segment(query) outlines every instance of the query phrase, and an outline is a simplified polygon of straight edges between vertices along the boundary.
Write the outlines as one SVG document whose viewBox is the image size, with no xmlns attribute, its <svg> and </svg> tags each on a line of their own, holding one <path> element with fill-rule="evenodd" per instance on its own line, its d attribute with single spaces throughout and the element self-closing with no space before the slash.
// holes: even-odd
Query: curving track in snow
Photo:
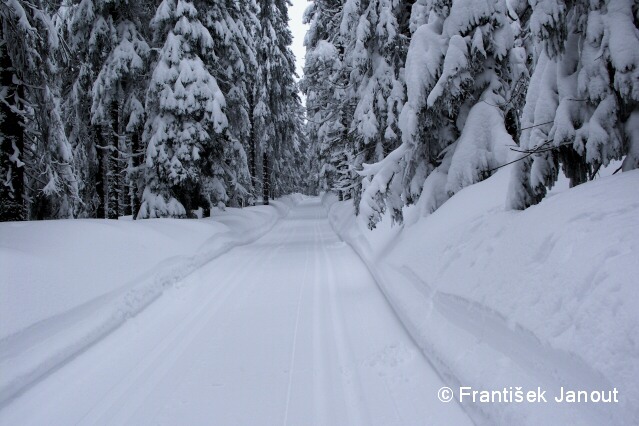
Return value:
<svg viewBox="0 0 639 426">
<path fill-rule="evenodd" d="M 238 247 L 210 262 L 170 290 L 139 315 L 5 406 L 0 413 L 0 424 L 196 424 L 241 425 L 397 425 L 470 424 L 468 418 L 457 403 L 443 404 L 437 398 L 437 390 L 444 385 L 401 325 L 360 258 L 332 230 L 318 199 L 308 199 L 297 206 L 267 234 L 252 244 Z"/>
</svg>

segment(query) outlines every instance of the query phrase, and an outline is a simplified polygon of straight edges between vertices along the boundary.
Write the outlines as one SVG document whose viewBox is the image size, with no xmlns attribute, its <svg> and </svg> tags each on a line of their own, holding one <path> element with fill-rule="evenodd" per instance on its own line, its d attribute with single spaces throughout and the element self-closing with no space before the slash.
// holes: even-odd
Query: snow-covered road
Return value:
<svg viewBox="0 0 639 426">
<path fill-rule="evenodd" d="M 415 346 L 357 254 L 334 234 L 318 199 L 308 199 L 297 206 L 267 234 L 253 244 L 237 247 L 194 272 L 133 319 L 0 409 L 1 425 L 84 424 L 345 425 L 398 425 L 469 424 L 469 420 L 456 402 L 445 404 L 437 400 L 437 390 L 445 385 Z"/>
</svg>

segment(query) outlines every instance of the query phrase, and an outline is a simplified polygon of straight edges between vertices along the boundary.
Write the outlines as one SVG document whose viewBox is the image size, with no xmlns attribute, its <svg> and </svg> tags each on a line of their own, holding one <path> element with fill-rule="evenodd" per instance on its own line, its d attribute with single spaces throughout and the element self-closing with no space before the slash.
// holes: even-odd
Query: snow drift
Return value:
<svg viewBox="0 0 639 426">
<path fill-rule="evenodd" d="M 548 404 L 464 404 L 477 423 L 524 424 L 639 424 L 639 334 L 639 291 L 637 287 L 639 242 L 639 170 L 607 177 L 552 195 L 540 204 L 522 212 L 505 210 L 503 203 L 511 171 L 506 169 L 485 181 L 462 190 L 432 214 L 417 207 L 406 208 L 404 227 L 391 227 L 388 215 L 374 232 L 369 232 L 362 220 L 354 219 L 351 202 L 337 203 L 330 197 L 325 197 L 331 223 L 340 236 L 353 246 L 367 264 L 398 315 L 415 340 L 450 387 L 469 386 L 481 390 L 495 390 L 518 386 L 526 390 L 541 387 L 548 390 Z M 552 401 L 562 387 L 583 390 L 619 390 L 619 404 L 557 404 Z"/>
<path fill-rule="evenodd" d="M 288 196 L 270 205 L 214 212 L 212 218 L 198 220 L 152 219 L 141 221 L 78 220 L 0 223 L 0 267 L 8 278 L 0 284 L 0 369 L 3 376 L 0 386 L 0 406 L 44 376 L 118 327 L 160 296 L 166 288 L 177 283 L 203 265 L 236 246 L 253 242 L 268 232 L 300 197 Z"/>
</svg>

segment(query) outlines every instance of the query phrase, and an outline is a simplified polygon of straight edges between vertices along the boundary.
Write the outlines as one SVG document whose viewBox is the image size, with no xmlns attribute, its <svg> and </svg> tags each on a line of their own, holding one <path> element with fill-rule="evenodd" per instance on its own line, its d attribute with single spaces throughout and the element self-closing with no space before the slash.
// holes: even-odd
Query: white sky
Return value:
<svg viewBox="0 0 639 426">
<path fill-rule="evenodd" d="M 293 42 L 292 49 L 296 57 L 297 73 L 301 78 L 302 74 L 302 71 L 304 63 L 305 49 L 303 45 L 304 39 L 308 26 L 303 24 L 302 23 L 303 14 L 309 4 L 309 0 L 291 0 L 292 4 L 289 8 L 290 27 L 294 37 Z"/>
</svg>

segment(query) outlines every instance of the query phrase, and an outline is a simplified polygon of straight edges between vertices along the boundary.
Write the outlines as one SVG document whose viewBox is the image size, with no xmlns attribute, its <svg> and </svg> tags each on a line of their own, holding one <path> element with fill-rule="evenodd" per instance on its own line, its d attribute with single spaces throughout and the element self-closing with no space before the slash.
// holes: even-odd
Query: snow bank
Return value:
<svg viewBox="0 0 639 426">
<path fill-rule="evenodd" d="M 504 211 L 504 201 L 510 170 L 502 170 L 490 179 L 462 190 L 431 215 L 425 217 L 414 207 L 406 210 L 406 226 L 391 228 L 387 217 L 374 232 L 369 232 L 364 223 L 352 218 L 352 205 L 325 198 L 331 222 L 338 234 L 353 247 L 367 264 L 401 320 L 449 386 L 470 386 L 478 390 L 495 390 L 519 386 L 526 390 L 541 387 L 547 390 L 548 404 L 463 404 L 477 423 L 526 424 L 639 424 L 639 290 L 637 286 L 639 242 L 639 170 L 608 177 L 561 192 L 556 191 L 540 204 L 522 212 Z M 580 390 L 619 390 L 619 404 L 560 404 L 553 402 L 561 387 Z"/>
<path fill-rule="evenodd" d="M 236 246 L 253 242 L 269 231 L 279 219 L 287 214 L 290 206 L 299 202 L 302 196 L 294 195 L 275 201 L 270 205 L 213 212 L 213 218 L 196 220 L 152 219 L 140 221 L 122 220 L 70 220 L 6 223 L 0 224 L 0 266 L 6 279 L 0 282 L 0 368 L 3 377 L 0 383 L 0 406 L 42 377 L 119 326 L 161 295 L 166 288 L 178 282 L 206 263 Z"/>
</svg>

